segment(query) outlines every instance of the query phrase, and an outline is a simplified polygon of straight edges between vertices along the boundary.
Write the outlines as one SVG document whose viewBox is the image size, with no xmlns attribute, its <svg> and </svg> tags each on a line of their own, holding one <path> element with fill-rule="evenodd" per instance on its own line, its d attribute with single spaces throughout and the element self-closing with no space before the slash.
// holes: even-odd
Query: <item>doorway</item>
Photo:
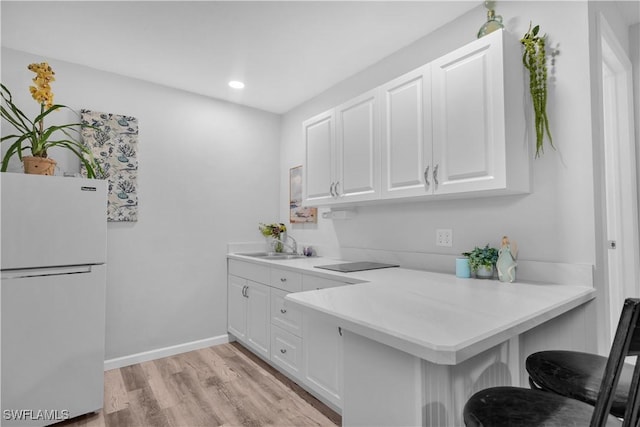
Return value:
<svg viewBox="0 0 640 427">
<path fill-rule="evenodd" d="M 630 60 L 604 17 L 599 15 L 602 71 L 602 98 L 604 149 L 604 156 L 607 252 L 606 256 L 608 275 L 608 343 L 612 343 L 625 297 L 640 297 L 640 271 L 637 190 L 635 153 L 633 104 L 632 69 Z"/>
</svg>

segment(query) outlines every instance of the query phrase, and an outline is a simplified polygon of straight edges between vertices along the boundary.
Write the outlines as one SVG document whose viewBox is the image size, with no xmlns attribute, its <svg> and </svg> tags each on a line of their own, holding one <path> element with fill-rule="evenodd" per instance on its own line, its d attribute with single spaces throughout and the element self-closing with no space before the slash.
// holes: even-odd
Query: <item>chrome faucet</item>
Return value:
<svg viewBox="0 0 640 427">
<path fill-rule="evenodd" d="M 276 245 L 279 244 L 290 249 L 291 249 L 292 253 L 298 254 L 297 253 L 297 241 L 291 236 L 287 234 L 285 234 L 285 239 L 284 241 L 279 238 L 275 238 L 271 243 L 274 250 L 275 252 Z M 286 243 L 289 238 L 292 242 L 292 244 Z"/>
</svg>

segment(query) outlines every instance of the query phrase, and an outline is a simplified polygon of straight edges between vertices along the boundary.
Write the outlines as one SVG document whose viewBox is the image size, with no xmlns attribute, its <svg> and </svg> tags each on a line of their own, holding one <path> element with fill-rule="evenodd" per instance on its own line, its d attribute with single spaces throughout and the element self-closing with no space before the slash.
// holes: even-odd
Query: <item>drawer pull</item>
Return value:
<svg viewBox="0 0 640 427">
<path fill-rule="evenodd" d="M 282 277 L 280 279 L 281 282 L 285 282 L 288 280 L 286 278 Z"/>
<path fill-rule="evenodd" d="M 280 351 L 283 355 L 284 354 L 286 353 L 286 349 L 280 349 Z"/>
<path fill-rule="evenodd" d="M 279 310 L 281 311 L 280 312 L 283 314 L 284 314 L 288 311 L 287 310 L 283 308 Z"/>
</svg>

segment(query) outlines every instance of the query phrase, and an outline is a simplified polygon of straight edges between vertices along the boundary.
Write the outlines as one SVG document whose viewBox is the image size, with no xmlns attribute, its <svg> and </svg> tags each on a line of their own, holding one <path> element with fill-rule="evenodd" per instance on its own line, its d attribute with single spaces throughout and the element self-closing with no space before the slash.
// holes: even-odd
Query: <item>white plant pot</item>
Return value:
<svg viewBox="0 0 640 427">
<path fill-rule="evenodd" d="M 489 267 L 481 266 L 476 270 L 476 278 L 481 279 L 492 279 L 494 274 L 494 268 L 493 266 Z"/>
</svg>

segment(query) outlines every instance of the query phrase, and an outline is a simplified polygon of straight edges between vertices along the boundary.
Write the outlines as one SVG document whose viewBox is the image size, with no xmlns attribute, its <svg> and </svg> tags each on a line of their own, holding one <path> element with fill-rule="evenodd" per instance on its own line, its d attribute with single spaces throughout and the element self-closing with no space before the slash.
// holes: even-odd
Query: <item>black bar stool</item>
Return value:
<svg viewBox="0 0 640 427">
<path fill-rule="evenodd" d="M 531 388 L 550 392 L 582 401 L 595 406 L 608 358 L 599 355 L 581 352 L 549 350 L 531 354 L 526 361 L 526 367 L 529 377 Z M 620 418 L 624 417 L 634 366 L 624 363 L 617 387 L 614 394 L 610 413 Z"/>
<path fill-rule="evenodd" d="M 624 305 L 613 344 L 604 368 L 602 379 L 594 406 L 579 400 L 546 391 L 525 389 L 516 387 L 495 387 L 477 392 L 466 403 L 463 413 L 464 422 L 467 427 L 495 426 L 589 426 L 593 427 L 612 426 L 637 427 L 640 422 L 639 414 L 640 398 L 640 363 L 636 363 L 631 376 L 625 408 L 623 421 L 609 413 L 613 403 L 620 378 L 625 366 L 624 361 L 627 356 L 640 356 L 640 299 L 626 299 Z"/>
</svg>

